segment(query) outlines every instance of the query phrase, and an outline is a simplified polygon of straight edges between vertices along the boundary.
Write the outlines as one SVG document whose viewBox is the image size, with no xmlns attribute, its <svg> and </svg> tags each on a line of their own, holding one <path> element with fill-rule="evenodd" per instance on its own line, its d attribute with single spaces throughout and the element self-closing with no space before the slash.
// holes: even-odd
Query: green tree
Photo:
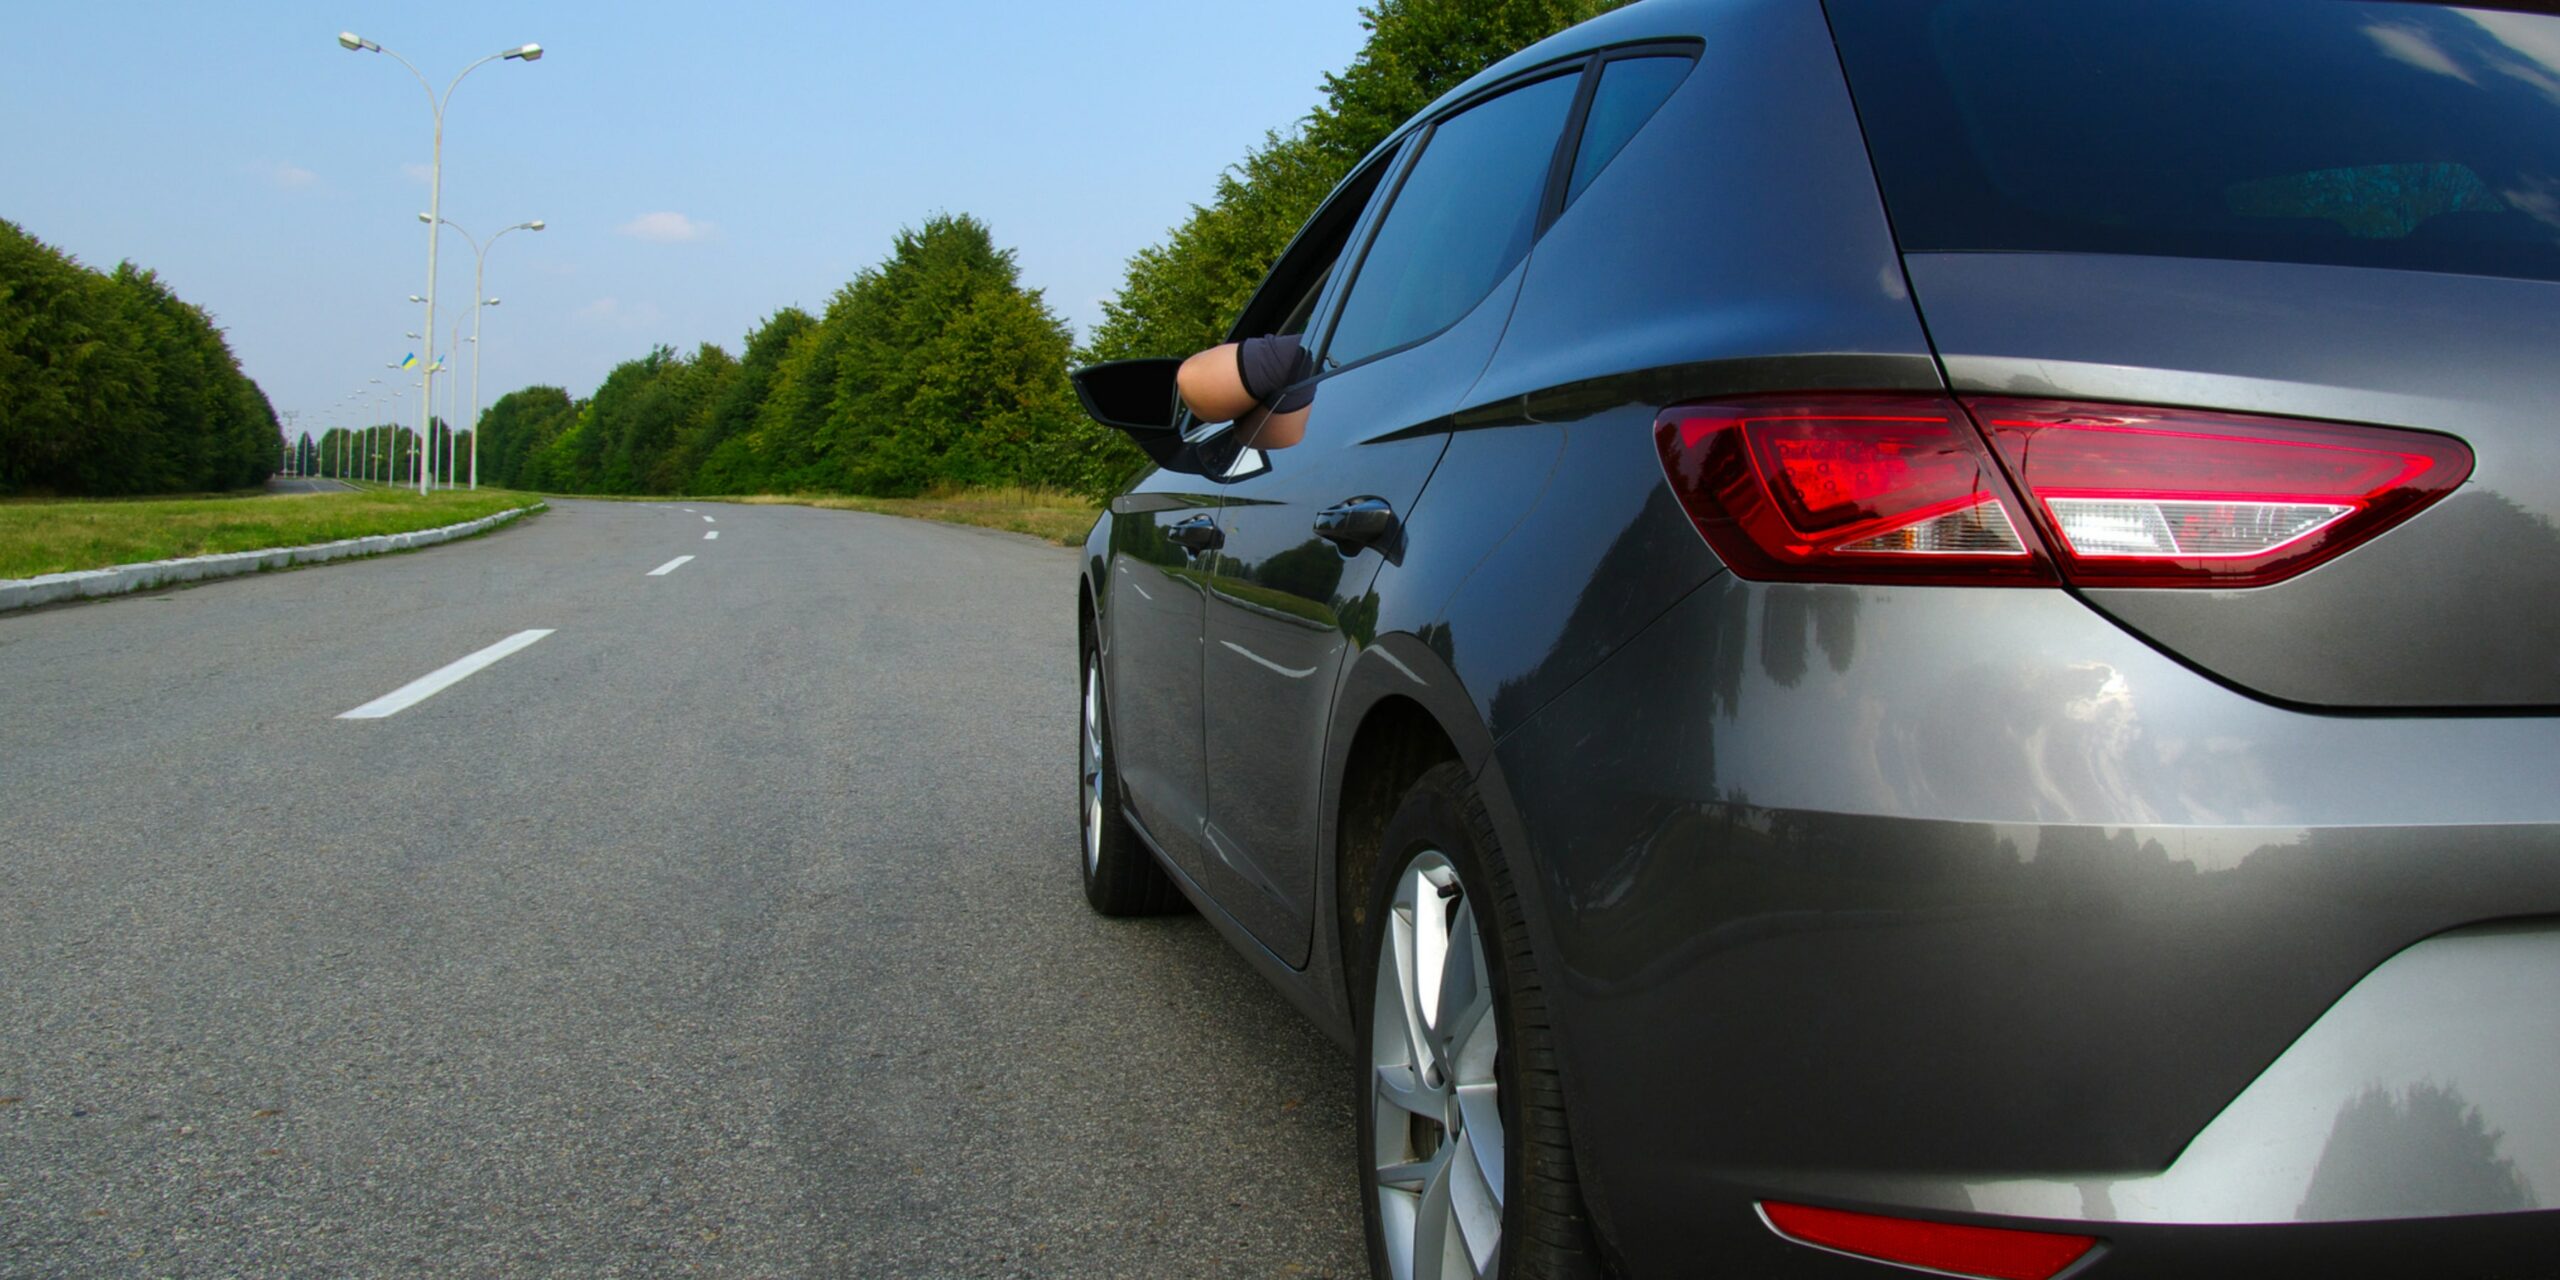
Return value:
<svg viewBox="0 0 2560 1280">
<path fill-rule="evenodd" d="M 1118 294 L 1103 304 L 1104 319 L 1090 338 L 1084 357 L 1096 360 L 1188 354 L 1220 340 L 1282 250 L 1331 189 L 1398 125 L 1476 72 L 1535 41 L 1621 4 L 1625 0 L 1382 0 L 1362 10 L 1370 36 L 1350 67 L 1325 79 L 1325 101 L 1291 131 L 1273 134 L 1219 179 L 1211 200 L 1170 231 L 1166 240 L 1133 256 Z"/>
<path fill-rule="evenodd" d="M 817 324 L 815 318 L 796 307 L 783 307 L 747 336 L 735 375 L 726 381 L 712 407 L 699 445 L 701 461 L 694 471 L 689 489 L 699 493 L 748 493 L 771 487 L 764 461 L 755 450 L 753 433 L 760 408 L 769 398 L 792 347 Z"/>
<path fill-rule="evenodd" d="M 245 374 L 218 329 L 201 309 L 178 298 L 150 271 L 125 262 L 110 275 L 92 271 L 9 223 L 0 222 L 0 492 L 34 489 L 67 494 L 160 492 L 235 488 L 257 483 L 277 463 L 279 435 L 271 405 Z"/>
<path fill-rule="evenodd" d="M 564 389 L 553 386 L 533 386 L 505 394 L 488 408 L 481 419 L 482 459 L 489 483 L 500 487 L 541 489 L 553 486 L 539 463 L 546 450 L 575 417 L 578 408 Z"/>
<path fill-rule="evenodd" d="M 1095 430 L 1077 413 L 1065 376 L 1073 340 L 1037 291 L 1022 288 L 1012 250 L 997 248 L 986 225 L 964 214 L 930 217 L 921 228 L 900 231 L 888 261 L 864 273 L 839 296 L 821 327 L 842 335 L 834 353 L 834 391 L 817 445 L 829 486 L 882 495 L 910 495 L 937 485 L 1072 483 L 1079 446 Z"/>
</svg>

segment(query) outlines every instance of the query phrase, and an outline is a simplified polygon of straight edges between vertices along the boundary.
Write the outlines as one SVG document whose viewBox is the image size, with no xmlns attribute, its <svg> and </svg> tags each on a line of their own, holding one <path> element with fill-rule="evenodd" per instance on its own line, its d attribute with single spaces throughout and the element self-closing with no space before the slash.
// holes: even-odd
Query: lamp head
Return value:
<svg viewBox="0 0 2560 1280">
<path fill-rule="evenodd" d="M 500 299 L 493 297 L 484 300 L 482 305 L 487 306 L 495 306 L 500 305 Z"/>
<path fill-rule="evenodd" d="M 538 61 L 542 56 L 544 51 L 540 45 L 535 43 L 528 43 L 516 49 L 508 51 L 501 56 L 510 59 L 517 59 L 529 62 Z"/>
<path fill-rule="evenodd" d="M 546 223 L 542 219 L 536 219 L 524 224 L 527 228 L 538 232 L 546 229 Z"/>
<path fill-rule="evenodd" d="M 381 48 L 377 43 L 360 37 L 354 33 L 342 31 L 337 38 L 342 47 L 350 51 L 367 51 L 380 52 Z"/>
<path fill-rule="evenodd" d="M 408 300 L 414 303 L 424 304 L 425 300 L 422 295 L 408 295 Z"/>
<path fill-rule="evenodd" d="M 433 224 L 436 220 L 434 216 L 427 212 L 421 212 L 417 214 L 417 219 L 423 223 Z"/>
</svg>

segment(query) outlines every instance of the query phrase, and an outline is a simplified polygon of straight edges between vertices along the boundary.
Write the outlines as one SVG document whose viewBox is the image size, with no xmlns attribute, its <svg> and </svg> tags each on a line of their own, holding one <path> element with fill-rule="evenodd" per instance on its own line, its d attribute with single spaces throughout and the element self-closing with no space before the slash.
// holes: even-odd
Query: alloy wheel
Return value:
<svg viewBox="0 0 2560 1280">
<path fill-rule="evenodd" d="M 1371 1035 L 1373 1124 L 1372 1179 L 1389 1265 L 1396 1280 L 1447 1280 L 1494 1275 L 1498 1269 L 1503 1215 L 1505 1142 L 1497 1081 L 1498 1037 L 1485 945 L 1464 885 L 1447 856 L 1427 849 L 1406 865 L 1380 939 Z"/>
<path fill-rule="evenodd" d="M 1105 814 L 1104 780 L 1106 751 L 1101 728 L 1102 704 L 1101 680 L 1098 654 L 1089 655 L 1084 683 L 1081 723 L 1082 809 L 1082 836 L 1085 873 L 1090 879 L 1098 870 Z"/>
</svg>

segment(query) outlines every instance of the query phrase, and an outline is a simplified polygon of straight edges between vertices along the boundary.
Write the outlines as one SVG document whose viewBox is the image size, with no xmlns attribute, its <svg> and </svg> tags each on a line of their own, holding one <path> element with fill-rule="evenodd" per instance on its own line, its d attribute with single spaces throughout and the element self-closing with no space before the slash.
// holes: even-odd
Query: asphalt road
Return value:
<svg viewBox="0 0 2560 1280">
<path fill-rule="evenodd" d="M 1109 922 L 1087 912 L 1075 883 L 1073 553 L 1005 534 L 804 508 L 566 503 L 518 528 L 421 553 L 0 617 L 0 1275 L 359 1275 L 1346 1276 L 1360 1273 L 1348 1062 L 1195 917 Z M 384 719 L 337 718 L 469 654 L 545 628 L 551 633 Z"/>
<path fill-rule="evenodd" d="M 265 482 L 265 489 L 270 494 L 298 494 L 345 491 L 353 487 L 337 480 L 323 477 L 296 477 L 272 476 Z"/>
</svg>

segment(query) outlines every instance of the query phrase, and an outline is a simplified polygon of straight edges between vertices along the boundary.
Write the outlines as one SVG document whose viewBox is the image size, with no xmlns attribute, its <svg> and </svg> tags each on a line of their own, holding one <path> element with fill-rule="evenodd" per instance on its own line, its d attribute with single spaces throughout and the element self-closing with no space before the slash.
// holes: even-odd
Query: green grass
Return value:
<svg viewBox="0 0 2560 1280">
<path fill-rule="evenodd" d="M 758 505 L 794 505 L 860 511 L 992 528 L 1026 534 L 1060 545 L 1079 545 L 1092 527 L 1101 507 L 1089 498 L 1059 491 L 1014 486 L 937 491 L 918 498 L 882 498 L 827 494 L 743 495 L 687 498 L 683 501 L 724 502 Z"/>
<path fill-rule="evenodd" d="M 538 502 L 536 495 L 488 488 L 430 494 L 384 489 L 302 495 L 189 497 L 176 499 L 39 500 L 0 502 L 0 580 L 198 555 L 323 543 L 348 538 L 440 527 Z"/>
</svg>

